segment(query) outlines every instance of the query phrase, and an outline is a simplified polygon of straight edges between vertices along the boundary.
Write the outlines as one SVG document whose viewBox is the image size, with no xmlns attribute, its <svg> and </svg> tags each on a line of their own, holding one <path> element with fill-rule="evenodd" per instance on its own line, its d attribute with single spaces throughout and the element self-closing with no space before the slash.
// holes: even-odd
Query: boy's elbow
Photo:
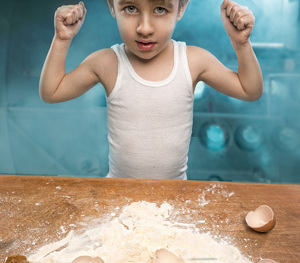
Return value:
<svg viewBox="0 0 300 263">
<path fill-rule="evenodd" d="M 263 93 L 263 85 L 258 91 L 252 94 L 250 94 L 246 97 L 246 101 L 253 102 L 258 100 L 262 97 Z"/>
<path fill-rule="evenodd" d="M 53 97 L 53 96 L 48 95 L 50 94 L 45 94 L 45 92 L 42 92 L 40 88 L 39 95 L 40 97 L 43 102 L 50 104 L 52 104 L 56 102 Z"/>
<path fill-rule="evenodd" d="M 40 96 L 40 97 L 42 100 L 44 102 L 48 104 L 52 104 L 57 103 L 57 101 L 50 97 L 51 98 L 47 97 Z"/>
<path fill-rule="evenodd" d="M 48 98 L 42 97 L 41 96 L 42 101 L 48 104 L 53 104 L 56 102 Z"/>
</svg>

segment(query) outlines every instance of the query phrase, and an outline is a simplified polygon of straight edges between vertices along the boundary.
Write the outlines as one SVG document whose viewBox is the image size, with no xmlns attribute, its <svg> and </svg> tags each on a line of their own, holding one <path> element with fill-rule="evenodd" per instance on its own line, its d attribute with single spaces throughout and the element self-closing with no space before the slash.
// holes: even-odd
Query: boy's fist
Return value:
<svg viewBox="0 0 300 263">
<path fill-rule="evenodd" d="M 79 4 L 75 5 L 70 5 L 62 6 L 57 9 L 55 13 L 55 31 L 56 37 L 57 37 L 61 40 L 72 40 L 74 36 L 78 33 L 84 21 L 87 10 L 86 9 L 82 0 Z"/>
<path fill-rule="evenodd" d="M 250 10 L 246 6 L 242 6 L 232 1 L 224 0 L 221 6 L 221 15 L 222 21 L 226 31 L 230 38 L 234 43 L 240 44 L 244 44 L 248 42 L 251 33 L 255 22 L 255 18 Z"/>
</svg>

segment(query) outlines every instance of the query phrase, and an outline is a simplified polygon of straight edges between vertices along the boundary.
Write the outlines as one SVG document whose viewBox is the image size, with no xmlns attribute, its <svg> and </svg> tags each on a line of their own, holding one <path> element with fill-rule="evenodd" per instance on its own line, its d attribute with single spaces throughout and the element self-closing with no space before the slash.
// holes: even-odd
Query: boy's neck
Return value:
<svg viewBox="0 0 300 263">
<path fill-rule="evenodd" d="M 150 59 L 144 59 L 137 56 L 131 52 L 127 48 L 125 44 L 125 51 L 130 62 L 133 68 L 138 75 L 143 78 L 150 81 L 160 81 L 168 77 L 171 73 L 173 69 L 174 63 L 174 45 L 172 41 L 170 41 L 164 50 L 155 56 Z"/>
</svg>

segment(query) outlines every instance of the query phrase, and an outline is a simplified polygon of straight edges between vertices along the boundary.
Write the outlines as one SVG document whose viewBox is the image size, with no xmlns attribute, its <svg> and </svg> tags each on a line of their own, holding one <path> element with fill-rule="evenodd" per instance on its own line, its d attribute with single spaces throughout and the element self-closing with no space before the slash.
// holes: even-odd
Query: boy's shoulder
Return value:
<svg viewBox="0 0 300 263">
<path fill-rule="evenodd" d="M 203 48 L 196 46 L 191 45 L 187 45 L 187 53 L 188 57 L 196 57 L 196 58 L 200 56 L 206 56 L 212 54 L 209 51 Z"/>
<path fill-rule="evenodd" d="M 199 66 L 204 66 L 207 62 L 211 60 L 213 56 L 209 51 L 203 48 L 195 46 L 187 46 L 186 49 L 187 56 L 189 63 L 190 67 L 195 67 L 199 68 Z"/>
<path fill-rule="evenodd" d="M 108 48 L 106 49 L 101 49 L 94 52 L 89 55 L 86 59 L 91 68 L 100 75 L 105 75 L 109 70 L 114 71 L 116 70 L 118 66 L 118 62 L 117 57 L 115 53 L 112 49 Z"/>
<path fill-rule="evenodd" d="M 202 78 L 204 73 L 210 71 L 208 72 L 213 72 L 216 68 L 220 66 L 220 62 L 219 61 L 212 53 L 205 49 L 200 47 L 194 46 L 187 46 L 187 56 L 190 72 L 192 77 L 193 83 L 198 83 L 198 81 L 203 80 Z"/>
<path fill-rule="evenodd" d="M 99 64 L 99 63 L 108 66 L 111 64 L 117 63 L 117 57 L 114 51 L 110 48 L 105 48 L 107 49 L 101 49 L 94 52 L 89 55 L 87 59 L 91 62 Z"/>
<path fill-rule="evenodd" d="M 98 50 L 89 55 L 86 59 L 88 64 L 89 64 L 90 69 L 98 76 L 100 84 L 101 83 L 105 87 L 107 94 L 109 94 L 113 88 L 118 71 L 118 61 L 117 57 L 115 53 L 111 48 L 106 48 L 108 49 L 104 49 Z"/>
</svg>

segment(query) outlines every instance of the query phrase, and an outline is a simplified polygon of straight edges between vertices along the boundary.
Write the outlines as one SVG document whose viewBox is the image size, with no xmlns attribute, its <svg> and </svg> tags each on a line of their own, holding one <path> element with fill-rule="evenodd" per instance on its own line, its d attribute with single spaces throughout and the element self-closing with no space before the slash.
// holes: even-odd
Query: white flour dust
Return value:
<svg viewBox="0 0 300 263">
<path fill-rule="evenodd" d="M 165 248 L 184 259 L 186 263 L 190 262 L 215 263 L 251 263 L 251 261 L 242 255 L 238 249 L 225 241 L 217 241 L 208 233 L 202 233 L 192 224 L 187 224 L 172 222 L 170 218 L 173 208 L 170 204 L 164 203 L 159 207 L 154 203 L 150 203 L 143 201 L 133 203 L 123 208 L 119 216 L 116 216 L 112 221 L 99 225 L 92 229 L 86 230 L 83 234 L 77 235 L 71 232 L 61 241 L 44 246 L 35 254 L 30 256 L 28 259 L 30 263 L 69 263 L 77 257 L 84 255 L 88 255 L 93 257 L 98 256 L 102 258 L 106 263 L 151 263 L 156 250 Z M 215 260 L 195 260 L 195 258 L 206 258 Z"/>
</svg>

